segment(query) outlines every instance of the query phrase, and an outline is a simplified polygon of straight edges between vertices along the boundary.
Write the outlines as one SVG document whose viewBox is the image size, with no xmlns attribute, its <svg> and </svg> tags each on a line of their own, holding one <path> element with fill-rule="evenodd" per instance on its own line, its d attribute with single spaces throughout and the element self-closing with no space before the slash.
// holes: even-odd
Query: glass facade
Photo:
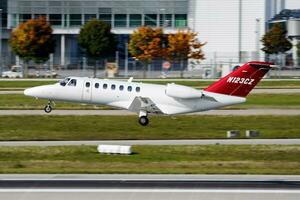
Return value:
<svg viewBox="0 0 300 200">
<path fill-rule="evenodd" d="M 157 26 L 157 15 L 155 14 L 145 14 L 144 17 L 144 21 L 145 21 L 144 25 L 149 26 L 155 26 L 153 27 Z"/>
<path fill-rule="evenodd" d="M 45 16 L 54 29 L 56 44 L 55 51 L 53 55 L 53 64 L 71 69 L 77 69 L 84 66 L 84 63 L 89 64 L 90 61 L 85 59 L 85 55 L 78 45 L 77 36 L 80 26 L 95 18 L 99 19 L 111 25 L 117 32 L 116 37 L 118 41 L 118 46 L 119 66 L 124 66 L 125 62 L 125 54 L 126 44 L 129 40 L 129 34 L 137 27 L 141 26 L 162 27 L 166 27 L 174 30 L 179 27 L 186 28 L 187 22 L 188 4 L 189 0 L 80 0 L 7 0 L 7 8 L 8 20 L 7 27 L 12 28 L 16 27 L 21 23 L 33 18 L 37 18 L 40 16 Z M 138 64 L 130 64 L 136 62 L 130 61 L 129 67 L 137 70 L 143 68 Z M 159 60 L 158 68 L 160 69 L 161 64 Z M 111 55 L 113 61 L 116 55 Z"/>
<path fill-rule="evenodd" d="M 97 18 L 106 22 L 114 27 L 119 28 L 126 27 L 126 28 L 142 26 L 163 27 L 187 27 L 188 0 L 159 0 L 113 0 L 109 1 L 105 0 L 83 1 L 70 0 L 66 1 L 55 1 L 47 0 L 43 1 L 39 0 L 30 0 L 26 1 L 20 0 L 10 0 L 8 3 L 8 13 L 11 17 L 10 18 L 9 26 L 14 27 L 19 23 L 41 15 L 45 16 L 53 26 L 70 27 L 80 26 L 93 18 Z"/>
<path fill-rule="evenodd" d="M 70 14 L 70 15 L 69 19 L 70 18 L 69 22 L 70 26 L 81 26 L 82 24 L 82 15 L 80 14 Z"/>
<path fill-rule="evenodd" d="M 130 14 L 129 19 L 129 26 L 132 27 L 138 27 L 142 25 L 142 15 L 140 14 Z"/>
<path fill-rule="evenodd" d="M 99 19 L 111 25 L 112 25 L 112 15 L 110 14 L 99 14 L 99 18 L 97 19 Z"/>
<path fill-rule="evenodd" d="M 187 15 L 183 14 L 175 14 L 175 27 L 186 27 L 187 25 Z"/>
<path fill-rule="evenodd" d="M 50 14 L 49 16 L 49 20 L 51 24 L 51 25 L 56 26 L 61 26 L 62 24 L 62 15 L 60 14 Z"/>
<path fill-rule="evenodd" d="M 114 27 L 127 27 L 127 15 L 125 14 L 118 14 L 114 15 Z"/>
</svg>

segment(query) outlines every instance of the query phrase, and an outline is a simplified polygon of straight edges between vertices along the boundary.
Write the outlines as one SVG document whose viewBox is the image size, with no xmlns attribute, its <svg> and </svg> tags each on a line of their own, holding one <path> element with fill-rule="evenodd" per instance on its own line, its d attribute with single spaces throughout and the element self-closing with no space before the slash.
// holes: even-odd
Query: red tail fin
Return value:
<svg viewBox="0 0 300 200">
<path fill-rule="evenodd" d="M 248 95 L 248 94 L 271 68 L 272 63 L 264 62 L 253 61 L 245 64 L 218 81 L 214 83 L 207 88 L 206 87 L 205 91 L 223 94 L 244 97 Z"/>
</svg>

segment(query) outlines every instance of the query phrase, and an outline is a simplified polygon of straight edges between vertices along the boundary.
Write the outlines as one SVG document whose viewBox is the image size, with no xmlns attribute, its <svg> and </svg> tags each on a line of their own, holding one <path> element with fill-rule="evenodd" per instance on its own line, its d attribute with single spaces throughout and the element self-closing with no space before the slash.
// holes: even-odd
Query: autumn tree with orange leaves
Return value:
<svg viewBox="0 0 300 200">
<path fill-rule="evenodd" d="M 206 43 L 201 43 L 197 38 L 197 33 L 196 33 L 189 31 L 179 31 L 175 34 L 172 34 L 168 35 L 168 43 L 166 51 L 166 59 L 172 62 L 179 62 L 180 64 L 181 74 L 180 72 L 181 77 L 183 77 L 184 65 L 184 61 L 189 60 L 187 59 L 203 60 L 204 58 L 204 54 L 202 50 L 202 48 L 205 44 Z"/>
<path fill-rule="evenodd" d="M 154 29 L 150 27 L 141 27 L 137 29 L 139 30 L 134 31 L 130 38 L 129 47 L 130 54 L 137 59 L 141 61 L 144 65 L 144 79 L 146 76 L 146 65 L 149 69 L 151 63 L 154 59 L 163 57 L 164 55 L 164 37 L 162 29 L 158 28 Z"/>
<path fill-rule="evenodd" d="M 29 61 L 31 60 L 37 63 L 42 63 L 46 62 L 49 58 L 50 54 L 54 52 L 55 46 L 55 42 L 54 37 L 52 34 L 53 31 L 49 23 L 47 22 L 45 17 L 41 17 L 37 19 L 32 19 L 20 24 L 11 34 L 10 41 L 10 45 L 15 54 L 19 56 L 20 58 L 24 60 L 24 77 L 27 77 L 27 66 Z"/>
<path fill-rule="evenodd" d="M 174 62 L 179 62 L 181 70 L 181 76 L 183 76 L 184 66 L 184 61 L 189 59 L 202 60 L 204 59 L 204 54 L 201 48 L 206 44 L 200 42 L 197 38 L 197 33 L 190 31 L 178 31 L 177 33 L 168 35 L 164 35 L 162 29 L 158 28 L 154 29 L 150 27 L 141 27 L 131 35 L 129 46 L 129 49 L 132 56 L 143 62 L 145 65 L 151 63 L 152 60 L 156 58 L 162 58 L 169 61 Z M 145 76 L 145 72 L 146 68 L 144 68 L 144 78 Z"/>
</svg>

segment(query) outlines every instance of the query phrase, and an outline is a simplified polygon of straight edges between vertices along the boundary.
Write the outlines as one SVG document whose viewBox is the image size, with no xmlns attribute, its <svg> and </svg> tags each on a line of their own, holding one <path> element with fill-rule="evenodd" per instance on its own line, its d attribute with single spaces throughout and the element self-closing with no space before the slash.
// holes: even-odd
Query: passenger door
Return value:
<svg viewBox="0 0 300 200">
<path fill-rule="evenodd" d="M 82 101 L 89 102 L 91 101 L 92 93 L 92 82 L 90 81 L 84 81 L 83 90 Z"/>
</svg>

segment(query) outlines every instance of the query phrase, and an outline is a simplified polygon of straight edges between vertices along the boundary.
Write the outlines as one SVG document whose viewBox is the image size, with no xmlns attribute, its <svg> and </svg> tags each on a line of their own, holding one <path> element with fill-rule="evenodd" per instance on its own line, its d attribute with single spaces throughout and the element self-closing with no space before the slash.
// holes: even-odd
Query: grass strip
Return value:
<svg viewBox="0 0 300 200">
<path fill-rule="evenodd" d="M 133 146 L 134 155 L 106 155 L 97 153 L 96 146 L 77 146 L 37 147 L 0 147 L 0 173 L 64 173 L 114 173 L 137 174 L 275 174 L 300 175 L 300 145 L 205 145 L 203 146 Z"/>
<path fill-rule="evenodd" d="M 239 105 L 235 105 L 227 108 L 229 109 L 262 108 L 300 108 L 300 93 L 294 94 L 250 94 L 247 98 L 247 102 Z M 25 96 L 22 94 L 4 94 L 0 96 L 0 109 L 43 109 L 46 104 L 47 104 L 47 100 L 39 99 L 37 100 L 31 97 Z M 99 105 L 91 105 L 75 103 L 57 102 L 56 103 L 55 109 L 112 109 L 112 107 Z"/>
<path fill-rule="evenodd" d="M 225 138 L 227 130 L 240 130 L 244 137 L 245 130 L 259 130 L 261 134 L 258 138 L 300 138 L 300 124 L 298 121 L 299 116 L 198 116 L 179 116 L 175 117 L 159 116 L 151 116 L 149 126 L 145 127 L 140 126 L 137 122 L 137 116 L 0 116 L 0 140 L 4 141 L 49 140 L 98 140 L 141 139 L 204 139 Z"/>
</svg>

